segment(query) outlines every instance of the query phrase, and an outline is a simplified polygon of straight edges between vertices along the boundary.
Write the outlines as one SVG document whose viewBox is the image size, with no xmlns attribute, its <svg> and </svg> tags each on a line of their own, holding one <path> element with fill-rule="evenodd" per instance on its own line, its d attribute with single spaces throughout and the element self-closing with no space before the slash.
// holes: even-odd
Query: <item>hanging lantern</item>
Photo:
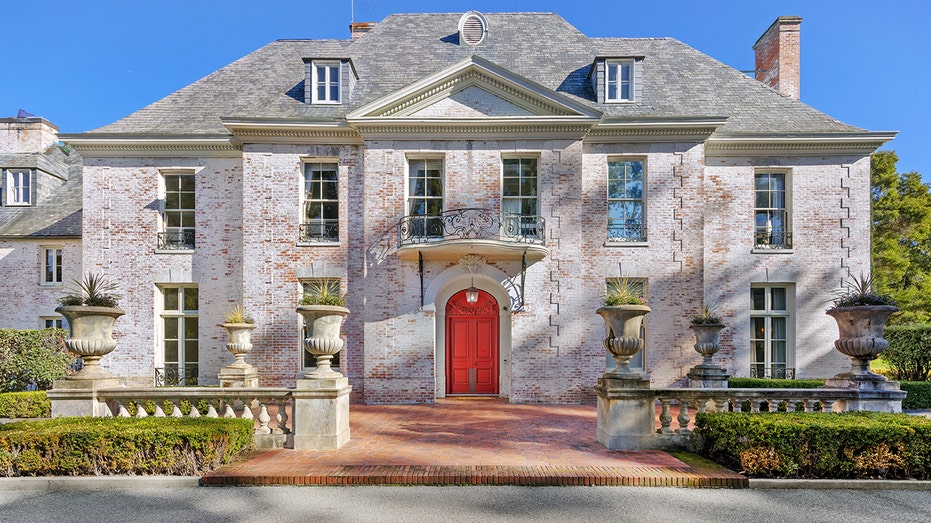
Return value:
<svg viewBox="0 0 931 523">
<path fill-rule="evenodd" d="M 474 286 L 474 277 L 472 283 L 466 291 L 466 301 L 469 303 L 477 303 L 478 299 L 479 290 Z"/>
</svg>

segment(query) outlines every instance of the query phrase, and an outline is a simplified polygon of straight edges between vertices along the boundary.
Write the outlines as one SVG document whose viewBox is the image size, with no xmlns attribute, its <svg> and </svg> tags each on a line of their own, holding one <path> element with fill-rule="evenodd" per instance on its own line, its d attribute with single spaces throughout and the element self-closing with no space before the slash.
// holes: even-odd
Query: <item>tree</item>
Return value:
<svg viewBox="0 0 931 523">
<path fill-rule="evenodd" d="M 931 193 L 917 172 L 898 173 L 896 167 L 898 156 L 892 151 L 879 151 L 871 156 L 872 217 L 872 271 L 875 290 L 890 295 L 896 300 L 901 311 L 892 319 L 892 323 L 931 322 Z"/>
</svg>

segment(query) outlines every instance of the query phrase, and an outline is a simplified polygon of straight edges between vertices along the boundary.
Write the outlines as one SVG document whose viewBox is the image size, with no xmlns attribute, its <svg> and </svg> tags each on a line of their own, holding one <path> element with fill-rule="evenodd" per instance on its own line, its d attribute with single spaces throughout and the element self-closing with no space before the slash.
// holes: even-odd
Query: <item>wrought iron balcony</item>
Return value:
<svg viewBox="0 0 931 523">
<path fill-rule="evenodd" d="M 324 220 L 326 219 L 319 219 L 317 220 L 310 220 L 301 224 L 300 223 L 299 242 L 316 242 L 327 243 L 339 241 L 339 235 L 338 220 L 334 219 Z"/>
<path fill-rule="evenodd" d="M 446 211 L 437 216 L 409 215 L 400 219 L 397 226 L 398 255 L 404 259 L 415 259 L 419 256 L 429 259 L 456 259 L 466 254 L 478 254 L 500 259 L 520 259 L 524 257 L 531 262 L 538 261 L 549 254 L 544 244 L 544 220 L 541 216 L 504 213 L 489 209 L 465 208 Z"/>
<path fill-rule="evenodd" d="M 195 235 L 194 230 L 190 229 L 184 230 L 175 230 L 158 233 L 158 244 L 157 248 L 161 250 L 191 250 L 195 248 Z"/>
<path fill-rule="evenodd" d="M 755 248 L 760 249 L 792 249 L 792 232 L 783 227 L 776 228 L 769 226 L 755 227 Z"/>
<path fill-rule="evenodd" d="M 177 365 L 167 365 L 163 368 L 155 368 L 155 387 L 162 387 L 191 386 L 196 386 L 198 382 L 199 367 L 195 365 L 187 365 L 180 370 Z"/>
<path fill-rule="evenodd" d="M 497 212 L 489 209 L 466 208 L 442 212 L 439 216 L 408 215 L 400 219 L 398 226 L 398 238 L 399 246 L 414 244 L 454 240 L 493 240 L 507 242 L 530 243 L 543 243 L 544 233 L 544 221 L 542 217 Z"/>
<path fill-rule="evenodd" d="M 630 224 L 608 225 L 608 235 L 607 242 L 612 243 L 639 242 L 645 242 L 647 238 L 647 230 L 645 225 L 640 223 L 630 223 Z"/>
<path fill-rule="evenodd" d="M 786 367 L 785 365 L 779 365 L 767 366 L 760 364 L 751 364 L 750 373 L 750 378 L 781 379 L 795 379 L 795 369 Z"/>
</svg>

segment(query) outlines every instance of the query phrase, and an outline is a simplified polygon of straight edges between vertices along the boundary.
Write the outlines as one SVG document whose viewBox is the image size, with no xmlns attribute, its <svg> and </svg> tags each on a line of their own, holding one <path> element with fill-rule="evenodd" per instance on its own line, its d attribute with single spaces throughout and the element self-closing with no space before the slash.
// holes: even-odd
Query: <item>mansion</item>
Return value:
<svg viewBox="0 0 931 523">
<path fill-rule="evenodd" d="M 756 79 L 671 38 L 590 38 L 553 13 L 470 13 L 397 14 L 376 23 L 354 23 L 346 40 L 278 40 L 114 123 L 79 134 L 64 134 L 43 118 L 0 118 L 0 328 L 38 328 L 62 324 L 54 309 L 62 286 L 88 272 L 104 274 L 117 285 L 125 313 L 114 325 L 118 346 L 101 364 L 129 384 L 216 384 L 218 371 L 233 360 L 221 322 L 236 304 L 256 320 L 248 362 L 258 367 L 260 386 L 289 386 L 316 364 L 302 348 L 303 323 L 295 307 L 314 286 L 338 286 L 351 312 L 342 327 L 346 343 L 337 364 L 352 386 L 352 401 L 370 403 L 426 403 L 451 395 L 500 396 L 513 402 L 574 403 L 594 401 L 596 381 L 615 361 L 605 356 L 603 320 L 596 314 L 611 283 L 633 284 L 651 309 L 644 326 L 645 349 L 632 362 L 658 386 L 686 386 L 688 369 L 701 362 L 688 322 L 703 304 L 714 304 L 726 325 L 715 361 L 735 376 L 825 378 L 849 367 L 848 359 L 833 349 L 837 326 L 824 312 L 841 282 L 870 268 L 870 154 L 895 134 L 867 131 L 838 121 L 799 101 L 799 17 L 779 17 L 755 43 Z"/>
</svg>

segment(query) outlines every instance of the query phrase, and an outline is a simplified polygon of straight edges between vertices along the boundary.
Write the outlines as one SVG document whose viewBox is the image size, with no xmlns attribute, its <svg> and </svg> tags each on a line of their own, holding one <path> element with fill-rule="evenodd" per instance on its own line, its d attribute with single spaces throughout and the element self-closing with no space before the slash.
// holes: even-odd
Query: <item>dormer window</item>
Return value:
<svg viewBox="0 0 931 523">
<path fill-rule="evenodd" d="M 341 67 L 339 61 L 314 61 L 312 68 L 312 83 L 313 87 L 312 94 L 312 103 L 329 104 L 337 104 L 341 103 L 340 89 L 340 76 Z"/>
<path fill-rule="evenodd" d="M 629 102 L 634 100 L 634 80 L 633 78 L 634 60 L 619 60 L 617 61 L 606 61 L 606 67 L 605 98 L 606 102 Z"/>
<path fill-rule="evenodd" d="M 31 170 L 25 169 L 15 170 L 11 169 L 6 171 L 5 188 L 5 205 L 10 206 L 28 206 L 32 204 L 31 175 Z"/>
<path fill-rule="evenodd" d="M 610 104 L 638 102 L 643 100 L 643 56 L 629 56 L 627 57 L 596 57 L 589 74 L 589 79 L 597 102 Z"/>
</svg>

